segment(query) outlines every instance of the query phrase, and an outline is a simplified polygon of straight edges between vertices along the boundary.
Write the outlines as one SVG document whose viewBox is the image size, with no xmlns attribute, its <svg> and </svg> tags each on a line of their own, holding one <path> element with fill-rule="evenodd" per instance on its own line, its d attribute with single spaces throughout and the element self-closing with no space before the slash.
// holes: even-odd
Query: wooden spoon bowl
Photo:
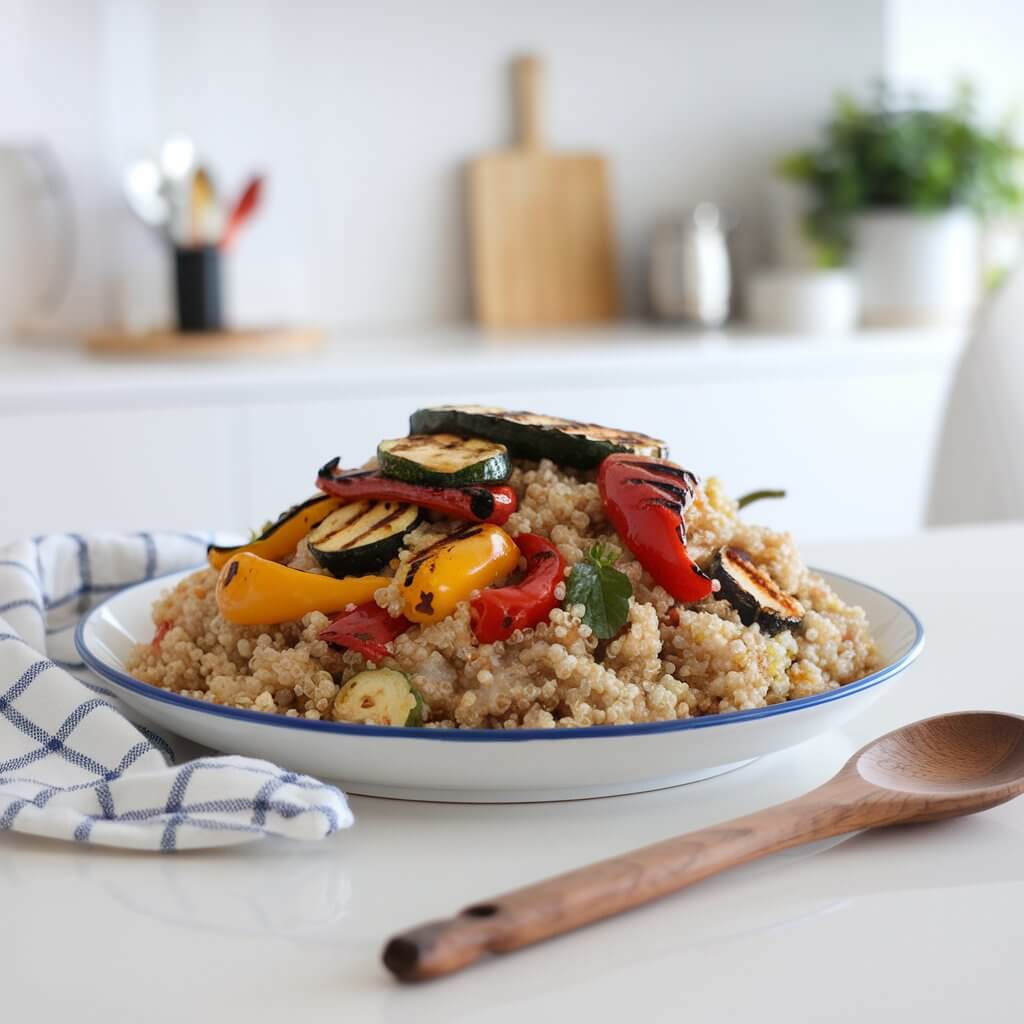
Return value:
<svg viewBox="0 0 1024 1024">
<path fill-rule="evenodd" d="M 723 824 L 663 841 L 470 906 L 454 918 L 428 923 L 390 940 L 383 953 L 384 964 L 402 981 L 422 980 L 457 971 L 488 953 L 503 953 L 543 940 L 654 900 L 725 869 L 792 846 L 869 828 L 939 820 L 988 809 L 1024 793 L 1024 718 L 993 712 L 964 712 L 918 721 L 881 737 L 857 752 L 831 781 L 801 797 Z"/>
<path fill-rule="evenodd" d="M 947 715 L 912 723 L 871 743 L 857 754 L 829 786 L 837 784 L 852 767 L 862 784 L 872 787 L 872 794 L 864 792 L 864 798 L 879 801 L 888 798 L 900 815 L 897 822 L 879 822 L 883 824 L 935 821 L 984 810 L 1012 798 L 1024 791 L 1024 718 L 986 711 Z"/>
</svg>

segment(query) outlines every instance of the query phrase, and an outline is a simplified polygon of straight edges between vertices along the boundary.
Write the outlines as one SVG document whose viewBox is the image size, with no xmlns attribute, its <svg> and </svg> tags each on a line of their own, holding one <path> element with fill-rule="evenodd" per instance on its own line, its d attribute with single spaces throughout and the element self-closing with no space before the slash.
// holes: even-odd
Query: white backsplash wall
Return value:
<svg viewBox="0 0 1024 1024">
<path fill-rule="evenodd" d="M 1021 65 L 1020 41 L 1024 33 L 1024 5 L 1014 0 L 978 0 L 937 3 L 933 0 L 888 0 L 885 6 L 886 65 L 889 78 L 900 86 L 922 92 L 931 99 L 946 98 L 958 80 L 966 78 L 978 86 L 977 100 L 982 114 L 997 122 L 1016 111 L 1018 129 L 1023 128 L 1024 76 Z"/>
<path fill-rule="evenodd" d="M 265 211 L 239 246 L 231 268 L 231 303 L 240 320 L 257 321 L 286 317 L 349 325 L 452 321 L 469 317 L 470 303 L 460 169 L 467 157 L 511 139 L 507 61 L 518 52 L 535 51 L 547 61 L 547 135 L 552 145 L 600 150 L 611 160 L 623 282 L 630 313 L 644 310 L 646 247 L 657 214 L 710 197 L 741 214 L 747 251 L 763 247 L 761 207 L 765 179 L 779 154 L 812 138 L 837 88 L 857 88 L 882 72 L 883 0 L 524 0 L 509 4 L 476 0 L 392 0 L 327 3 L 301 0 L 0 0 L 28 21 L 54 22 L 56 10 L 72 10 L 90 29 L 80 31 L 73 63 L 40 50 L 17 65 L 30 79 L 66 81 L 63 122 L 39 121 L 67 153 L 83 210 L 116 209 L 117 174 L 125 161 L 174 130 L 190 133 L 211 159 L 223 185 L 235 190 L 248 169 L 261 168 L 271 175 Z M 106 313 L 146 319 L 165 291 L 163 255 L 121 215 L 76 285 L 104 299 Z M 80 67 L 91 60 L 94 71 L 83 94 Z M 97 152 L 81 152 L 85 131 L 94 133 Z M 109 177 L 97 181 L 92 164 L 102 161 Z M 99 103 L 89 91 L 97 81 L 103 92 Z"/>
</svg>

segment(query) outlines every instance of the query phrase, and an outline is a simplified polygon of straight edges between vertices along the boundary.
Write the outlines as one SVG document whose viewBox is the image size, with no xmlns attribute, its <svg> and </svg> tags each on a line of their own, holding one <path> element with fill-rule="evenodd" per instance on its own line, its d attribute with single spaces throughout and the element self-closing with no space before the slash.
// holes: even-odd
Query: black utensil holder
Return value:
<svg viewBox="0 0 1024 1024">
<path fill-rule="evenodd" d="M 174 249 L 175 276 L 175 292 L 178 327 L 181 332 L 207 332 L 223 330 L 222 277 L 222 252 L 217 246 L 208 245 Z"/>
</svg>

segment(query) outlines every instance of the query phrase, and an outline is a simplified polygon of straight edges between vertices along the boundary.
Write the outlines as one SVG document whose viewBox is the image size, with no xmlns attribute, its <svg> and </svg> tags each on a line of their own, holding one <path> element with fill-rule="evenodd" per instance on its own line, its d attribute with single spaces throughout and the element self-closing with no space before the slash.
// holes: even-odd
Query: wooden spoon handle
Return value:
<svg viewBox="0 0 1024 1024">
<path fill-rule="evenodd" d="M 557 876 L 466 908 L 458 917 L 427 923 L 391 939 L 383 953 L 384 964 L 402 981 L 417 981 L 452 973 L 476 961 L 484 952 L 503 953 L 546 939 L 654 900 L 721 871 L 785 848 L 886 822 L 884 811 L 848 801 L 838 780 L 799 798 L 721 825 L 673 838 Z"/>
<path fill-rule="evenodd" d="M 514 73 L 518 127 L 518 145 L 530 149 L 540 149 L 543 144 L 541 98 L 543 73 L 541 61 L 536 56 L 525 56 L 515 60 Z"/>
</svg>

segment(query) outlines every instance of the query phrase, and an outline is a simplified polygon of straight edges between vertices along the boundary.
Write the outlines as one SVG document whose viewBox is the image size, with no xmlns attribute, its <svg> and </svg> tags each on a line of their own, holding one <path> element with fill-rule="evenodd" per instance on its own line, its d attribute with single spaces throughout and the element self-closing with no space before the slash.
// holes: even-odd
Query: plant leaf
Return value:
<svg viewBox="0 0 1024 1024">
<path fill-rule="evenodd" d="M 585 611 L 582 621 L 601 639 L 609 639 L 617 634 L 628 619 L 629 602 L 632 595 L 632 584 L 627 576 L 606 562 L 607 552 L 594 548 L 586 560 L 578 563 L 573 567 L 567 582 L 566 593 L 566 605 L 583 604 Z"/>
</svg>

